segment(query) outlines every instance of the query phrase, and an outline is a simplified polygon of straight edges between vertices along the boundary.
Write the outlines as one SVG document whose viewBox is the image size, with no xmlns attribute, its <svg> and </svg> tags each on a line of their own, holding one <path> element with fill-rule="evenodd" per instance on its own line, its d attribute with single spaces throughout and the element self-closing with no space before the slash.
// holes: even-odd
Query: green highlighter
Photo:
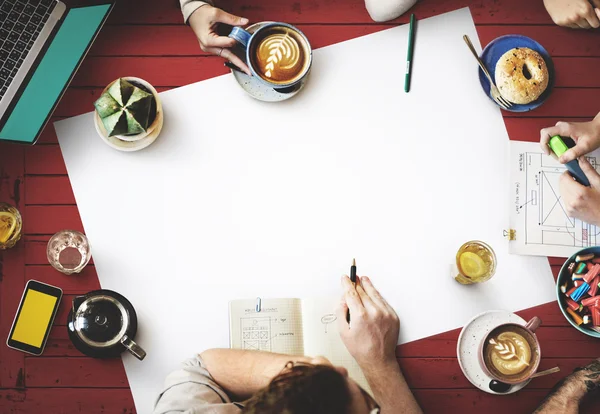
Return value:
<svg viewBox="0 0 600 414">
<path fill-rule="evenodd" d="M 558 158 L 565 153 L 568 149 L 573 147 L 575 144 L 573 140 L 569 138 L 563 138 L 557 135 L 551 138 L 548 145 Z M 581 184 L 589 187 L 590 185 L 589 181 L 579 165 L 577 158 L 565 164 L 565 166 L 574 179 Z"/>
</svg>

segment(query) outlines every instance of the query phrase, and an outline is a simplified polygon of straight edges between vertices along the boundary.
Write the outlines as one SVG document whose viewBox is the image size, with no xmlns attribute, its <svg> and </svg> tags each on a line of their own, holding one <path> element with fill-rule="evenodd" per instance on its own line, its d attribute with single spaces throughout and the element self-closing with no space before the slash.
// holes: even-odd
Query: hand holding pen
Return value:
<svg viewBox="0 0 600 414">
<path fill-rule="evenodd" d="M 357 277 L 357 283 L 353 284 L 348 276 L 343 276 L 341 281 L 343 292 L 343 296 L 336 313 L 340 335 L 349 352 L 357 361 L 363 370 L 369 367 L 376 369 L 386 365 L 397 366 L 395 355 L 395 348 L 398 340 L 399 328 L 399 320 L 397 314 L 376 289 L 368 277 Z M 349 310 L 352 316 L 350 324 L 346 318 Z"/>
</svg>

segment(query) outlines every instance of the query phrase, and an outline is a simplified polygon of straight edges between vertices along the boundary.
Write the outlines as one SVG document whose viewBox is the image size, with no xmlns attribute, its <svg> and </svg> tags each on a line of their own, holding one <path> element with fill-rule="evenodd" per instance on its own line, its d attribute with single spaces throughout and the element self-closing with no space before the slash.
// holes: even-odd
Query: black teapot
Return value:
<svg viewBox="0 0 600 414">
<path fill-rule="evenodd" d="M 69 313 L 67 326 L 69 337 L 77 349 L 86 355 L 98 358 L 114 357 L 120 355 L 123 351 L 127 350 L 140 360 L 144 359 L 146 352 L 133 341 L 137 330 L 137 315 L 132 305 L 125 297 L 114 291 L 102 289 L 89 292 L 85 296 L 74 297 L 72 307 Z"/>
</svg>

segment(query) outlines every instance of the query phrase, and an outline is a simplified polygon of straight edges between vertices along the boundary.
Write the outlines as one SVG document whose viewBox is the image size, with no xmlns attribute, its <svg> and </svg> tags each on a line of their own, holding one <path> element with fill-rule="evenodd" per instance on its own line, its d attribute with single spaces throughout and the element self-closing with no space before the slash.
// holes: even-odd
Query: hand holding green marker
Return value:
<svg viewBox="0 0 600 414">
<path fill-rule="evenodd" d="M 577 158 L 565 164 L 566 168 L 576 181 L 585 186 L 590 186 L 590 183 L 585 174 L 579 165 Z M 570 148 L 575 145 L 567 145 L 564 139 L 557 135 L 551 138 L 548 144 L 550 148 L 555 154 L 558 158 L 562 155 Z M 569 144 L 571 144 L 573 140 L 569 139 Z"/>
</svg>

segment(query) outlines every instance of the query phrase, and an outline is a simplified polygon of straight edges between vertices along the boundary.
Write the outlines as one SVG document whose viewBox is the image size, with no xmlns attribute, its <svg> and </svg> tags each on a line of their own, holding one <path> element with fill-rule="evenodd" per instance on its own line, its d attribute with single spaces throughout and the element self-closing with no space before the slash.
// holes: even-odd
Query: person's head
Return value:
<svg viewBox="0 0 600 414">
<path fill-rule="evenodd" d="M 380 412 L 373 398 L 354 381 L 348 377 L 348 373 L 345 368 L 332 366 L 327 359 L 319 357 L 312 360 L 310 364 L 288 362 L 281 373 L 271 381 L 269 385 L 258 392 L 247 401 L 242 412 L 246 414 L 373 414 Z"/>
</svg>

